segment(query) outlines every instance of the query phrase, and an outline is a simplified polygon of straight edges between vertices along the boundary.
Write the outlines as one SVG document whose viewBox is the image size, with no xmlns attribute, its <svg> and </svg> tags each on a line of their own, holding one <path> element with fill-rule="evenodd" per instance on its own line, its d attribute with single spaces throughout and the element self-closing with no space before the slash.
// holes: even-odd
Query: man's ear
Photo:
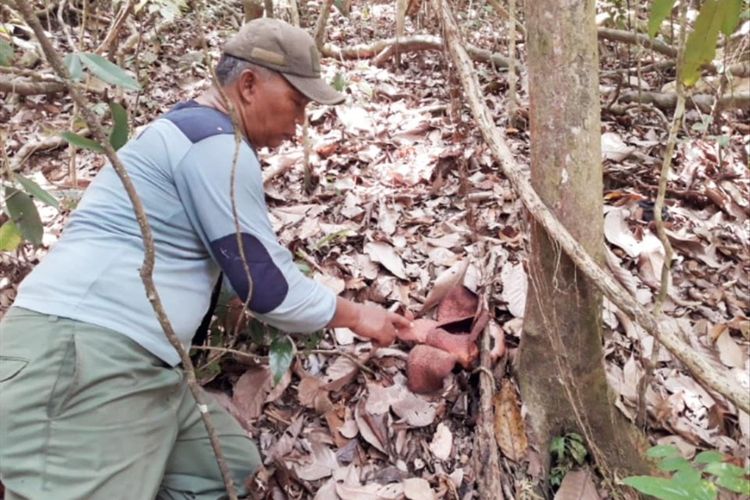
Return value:
<svg viewBox="0 0 750 500">
<path fill-rule="evenodd" d="M 237 88 L 238 93 L 243 103 L 247 103 L 251 101 L 257 89 L 259 80 L 256 74 L 250 69 L 245 69 L 236 80 Z"/>
</svg>

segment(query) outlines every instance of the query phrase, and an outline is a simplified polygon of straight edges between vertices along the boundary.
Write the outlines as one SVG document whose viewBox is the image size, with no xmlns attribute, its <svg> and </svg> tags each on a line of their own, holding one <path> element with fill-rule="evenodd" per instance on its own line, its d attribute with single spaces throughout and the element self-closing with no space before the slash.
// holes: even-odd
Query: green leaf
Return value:
<svg viewBox="0 0 750 500">
<path fill-rule="evenodd" d="M 679 457 L 680 455 L 679 449 L 673 445 L 656 445 L 647 450 L 646 455 L 651 458 L 666 458 Z"/>
<path fill-rule="evenodd" d="M 733 33 L 739 21 L 742 10 L 742 0 L 724 0 L 722 3 L 722 8 L 724 13 L 721 27 L 721 31 L 724 35 L 729 36 Z"/>
<path fill-rule="evenodd" d="M 686 43 L 683 66 L 681 73 L 681 78 L 684 84 L 689 87 L 695 84 L 699 78 L 701 66 L 710 63 L 714 58 L 719 30 L 723 21 L 723 11 L 720 7 L 728 0 L 706 0 L 702 6 L 695 24 L 695 29 L 689 36 Z"/>
<path fill-rule="evenodd" d="M 22 236 L 16 224 L 12 221 L 8 221 L 1 226 L 0 227 L 0 251 L 13 251 L 22 243 Z"/>
<path fill-rule="evenodd" d="M 120 86 L 126 89 L 133 90 L 140 90 L 140 86 L 136 80 L 118 66 L 112 63 L 103 57 L 92 53 L 80 53 L 79 56 L 82 62 L 94 75 L 108 83 Z"/>
<path fill-rule="evenodd" d="M 25 193 L 12 187 L 5 187 L 5 201 L 7 210 L 12 220 L 18 228 L 22 236 L 31 243 L 37 246 L 41 244 L 43 233 L 43 226 L 36 207 L 31 197 Z"/>
<path fill-rule="evenodd" d="M 7 41 L 3 39 L 0 39 L 0 66 L 9 66 L 13 58 L 14 54 L 14 50 L 11 44 Z"/>
<path fill-rule="evenodd" d="M 343 74 L 341 72 L 337 72 L 335 75 L 333 80 L 331 84 L 333 88 L 339 92 L 343 92 L 346 87 L 347 82 L 346 81 Z"/>
<path fill-rule="evenodd" d="M 104 148 L 97 142 L 70 131 L 62 132 L 61 136 L 69 143 L 77 147 L 91 150 L 98 153 L 104 153 Z"/>
<path fill-rule="evenodd" d="M 78 54 L 74 53 L 71 53 L 66 55 L 64 59 L 64 63 L 68 69 L 72 79 L 75 81 L 79 81 L 83 79 L 83 72 L 82 63 L 80 58 Z"/>
<path fill-rule="evenodd" d="M 686 468 L 692 468 L 691 463 L 682 457 L 670 457 L 662 460 L 660 464 L 659 463 L 659 468 L 664 471 L 669 472 L 682 470 Z"/>
<path fill-rule="evenodd" d="M 733 464 L 724 462 L 715 462 L 707 464 L 703 471 L 718 477 L 741 477 L 745 475 L 744 469 Z"/>
<path fill-rule="evenodd" d="M 25 192 L 41 202 L 59 209 L 59 204 L 57 199 L 39 186 L 37 183 L 30 179 L 24 177 L 19 174 L 15 174 L 16 181 L 22 186 Z"/>
<path fill-rule="evenodd" d="M 746 498 L 750 496 L 750 481 L 738 477 L 730 476 L 725 477 L 717 477 L 716 484 L 726 489 L 739 494 Z"/>
<path fill-rule="evenodd" d="M 279 381 L 287 371 L 291 365 L 294 355 L 294 346 L 288 336 L 278 336 L 272 341 L 269 352 L 269 363 L 273 376 L 274 384 L 278 383 Z"/>
<path fill-rule="evenodd" d="M 697 464 L 707 464 L 715 462 L 723 462 L 725 458 L 725 455 L 717 451 L 713 450 L 711 451 L 704 451 L 695 456 L 694 461 Z"/>
<path fill-rule="evenodd" d="M 572 439 L 569 442 L 570 451 L 572 456 L 578 465 L 582 465 L 585 461 L 585 459 L 588 453 L 586 447 L 580 442 L 576 440 Z"/>
<path fill-rule="evenodd" d="M 113 102 L 109 104 L 113 120 L 113 126 L 109 138 L 109 142 L 115 150 L 118 150 L 127 143 L 129 137 L 128 116 L 127 112 L 121 104 Z"/>
<path fill-rule="evenodd" d="M 676 0 L 653 0 L 649 17 L 648 26 L 648 35 L 653 38 L 658 32 L 662 23 L 671 12 L 671 11 Z"/>
<path fill-rule="evenodd" d="M 563 437 L 557 436 L 551 440 L 550 445 L 550 452 L 555 455 L 557 461 L 560 462 L 565 454 L 565 441 Z"/>
<path fill-rule="evenodd" d="M 673 480 L 658 477 L 644 476 L 634 476 L 623 479 L 623 483 L 634 488 L 640 492 L 664 500 L 695 500 L 693 492 L 679 485 L 674 484 Z"/>
</svg>

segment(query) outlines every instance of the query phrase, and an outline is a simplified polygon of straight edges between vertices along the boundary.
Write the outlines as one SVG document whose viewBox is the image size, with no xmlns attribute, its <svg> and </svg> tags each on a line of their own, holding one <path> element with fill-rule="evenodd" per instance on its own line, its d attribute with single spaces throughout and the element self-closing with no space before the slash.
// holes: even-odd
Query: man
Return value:
<svg viewBox="0 0 750 500">
<path fill-rule="evenodd" d="M 78 499 L 225 498 L 225 489 L 202 422 L 179 365 L 179 359 L 156 320 L 138 273 L 145 250 L 129 199 L 113 169 L 107 165 L 90 186 L 59 242 L 21 285 L 16 302 L 0 324 L 0 479 L 6 487 L 6 499 Z M 250 287 L 237 240 L 229 187 L 237 147 L 227 106 L 217 88 L 175 108 L 153 123 L 118 152 L 136 186 L 154 233 L 156 256 L 154 280 L 173 327 L 186 347 L 208 308 L 211 291 L 222 271 L 243 301 L 252 287 L 250 308 L 257 317 L 285 330 L 312 331 L 325 327 L 347 327 L 383 346 L 393 341 L 396 327 L 409 326 L 407 319 L 376 306 L 359 305 L 338 297 L 297 270 L 289 252 L 278 244 L 267 216 L 261 173 L 254 147 L 274 147 L 293 136 L 309 101 L 336 105 L 344 98 L 321 80 L 318 55 L 312 38 L 300 29 L 277 20 L 263 19 L 247 23 L 227 44 L 216 70 L 221 87 L 236 111 L 243 138 L 238 151 L 234 189 L 243 250 L 253 280 Z M 226 412 L 213 403 L 209 408 L 228 463 L 243 495 L 245 479 L 261 465 L 257 449 L 246 434 Z"/>
</svg>

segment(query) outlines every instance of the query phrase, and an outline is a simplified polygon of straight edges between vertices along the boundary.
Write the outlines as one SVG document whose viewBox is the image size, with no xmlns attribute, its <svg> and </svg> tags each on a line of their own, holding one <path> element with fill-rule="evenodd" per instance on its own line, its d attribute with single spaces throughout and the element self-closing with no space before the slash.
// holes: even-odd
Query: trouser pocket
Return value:
<svg viewBox="0 0 750 500">
<path fill-rule="evenodd" d="M 12 356 L 4 356 L 0 355 L 0 383 L 9 381 L 21 373 L 21 372 L 28 364 L 29 360 L 24 358 Z"/>
</svg>

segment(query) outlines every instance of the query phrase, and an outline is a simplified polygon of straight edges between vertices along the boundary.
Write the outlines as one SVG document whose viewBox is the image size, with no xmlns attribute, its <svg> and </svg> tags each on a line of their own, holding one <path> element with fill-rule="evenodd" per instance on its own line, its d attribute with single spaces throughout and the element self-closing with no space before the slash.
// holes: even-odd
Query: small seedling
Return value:
<svg viewBox="0 0 750 500">
<path fill-rule="evenodd" d="M 647 456 L 657 462 L 658 468 L 667 473 L 671 473 L 671 477 L 643 476 L 632 476 L 624 479 L 623 483 L 647 495 L 664 500 L 715 500 L 720 490 L 725 489 L 746 497 L 750 496 L 750 466 L 744 469 L 726 461 L 727 457 L 718 451 L 704 451 L 695 456 L 692 463 L 683 457 L 674 445 L 658 445 L 647 450 Z"/>
</svg>

